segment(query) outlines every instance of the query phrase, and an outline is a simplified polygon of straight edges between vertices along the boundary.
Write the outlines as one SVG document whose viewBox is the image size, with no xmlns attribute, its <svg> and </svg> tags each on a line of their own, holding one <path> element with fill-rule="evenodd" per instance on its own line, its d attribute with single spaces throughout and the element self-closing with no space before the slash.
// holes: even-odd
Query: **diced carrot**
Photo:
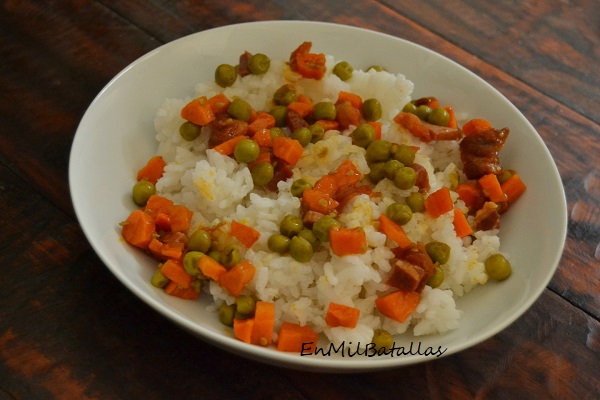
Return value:
<svg viewBox="0 0 600 400">
<path fill-rule="evenodd" d="M 420 294 L 416 292 L 407 292 L 398 290 L 379 298 L 375 300 L 376 308 L 385 316 L 401 323 L 405 321 L 416 309 L 420 301 Z"/>
<path fill-rule="evenodd" d="M 202 97 L 194 99 L 184 106 L 181 112 L 181 117 L 186 120 L 191 122 L 197 125 L 204 126 L 210 123 L 215 119 L 215 115 L 208 100 L 204 95 Z"/>
<path fill-rule="evenodd" d="M 412 243 L 408 238 L 403 228 L 390 219 L 385 214 L 381 214 L 378 220 L 380 224 L 380 229 L 387 237 L 395 242 L 402 249 L 410 247 Z"/>
<path fill-rule="evenodd" d="M 319 337 L 317 333 L 314 330 L 307 326 L 301 326 L 297 324 L 288 322 L 283 322 L 279 331 L 276 348 L 278 351 L 291 352 L 308 352 L 312 353 L 316 347 Z"/>
<path fill-rule="evenodd" d="M 185 206 L 181 205 L 175 205 L 169 210 L 169 214 L 171 225 L 171 232 L 186 232 L 189 228 L 191 220 L 193 216 L 193 212 Z"/>
<path fill-rule="evenodd" d="M 314 79 L 320 79 L 325 75 L 326 69 L 326 58 L 324 54 L 310 53 L 312 42 L 304 42 L 295 50 L 291 53 L 290 60 L 290 66 L 292 69 L 300 74 L 305 78 Z"/>
<path fill-rule="evenodd" d="M 320 192 L 329 196 L 333 196 L 338 189 L 338 180 L 335 174 L 326 174 L 318 180 L 315 184 L 313 188 L 316 191 Z"/>
<path fill-rule="evenodd" d="M 163 275 L 179 285 L 184 288 L 188 288 L 193 280 L 193 276 L 187 273 L 184 268 L 182 264 L 176 260 L 168 259 L 161 267 L 160 271 Z"/>
<path fill-rule="evenodd" d="M 276 157 L 284 161 L 289 165 L 294 166 L 299 160 L 302 156 L 304 149 L 298 140 L 285 137 L 276 137 L 272 139 L 273 147 L 273 152 Z"/>
<path fill-rule="evenodd" d="M 463 125 L 462 128 L 464 135 L 469 135 L 482 133 L 492 129 L 492 125 L 488 120 L 475 118 L 470 120 Z"/>
<path fill-rule="evenodd" d="M 327 194 L 313 189 L 304 189 L 302 196 L 302 204 L 309 210 L 316 211 L 324 214 L 328 214 L 337 208 L 340 203 Z"/>
<path fill-rule="evenodd" d="M 344 305 L 332 302 L 330 302 L 327 311 L 326 315 L 325 320 L 328 326 L 333 327 L 338 327 L 355 328 L 358 322 L 360 314 L 360 310 L 357 308 Z"/>
<path fill-rule="evenodd" d="M 275 323 L 275 306 L 273 302 L 257 301 L 256 304 L 254 317 L 254 324 L 251 336 L 251 343 L 263 346 L 267 346 L 271 344 Z"/>
<path fill-rule="evenodd" d="M 447 187 L 443 187 L 430 194 L 425 200 L 424 204 L 427 211 L 433 218 L 436 218 L 447 212 L 451 211 L 454 207 L 450 192 Z"/>
<path fill-rule="evenodd" d="M 456 115 L 453 108 L 449 106 L 444 107 L 444 108 L 448 113 L 450 117 L 447 127 L 452 128 L 456 128 L 458 127 L 456 117 Z"/>
<path fill-rule="evenodd" d="M 148 250 L 152 253 L 153 256 L 160 260 L 164 260 L 171 259 L 181 262 L 184 254 L 186 243 L 181 241 L 171 241 L 163 242 L 162 238 L 153 237 L 153 238 L 148 246 Z"/>
<path fill-rule="evenodd" d="M 148 213 L 153 219 L 157 217 L 161 213 L 169 215 L 170 211 L 174 204 L 173 201 L 161 196 L 157 195 L 152 195 L 148 200 L 144 208 L 144 212 Z"/>
<path fill-rule="evenodd" d="M 477 182 L 464 182 L 458 184 L 455 190 L 458 195 L 460 200 L 464 202 L 470 213 L 473 213 L 480 209 L 486 201 L 485 196 L 482 191 Z"/>
<path fill-rule="evenodd" d="M 172 281 L 170 281 L 165 287 L 164 289 L 167 294 L 184 299 L 189 300 L 193 300 L 197 298 L 200 293 L 192 286 L 185 288 Z"/>
<path fill-rule="evenodd" d="M 171 259 L 179 261 L 182 260 L 185 248 L 185 244 L 180 242 L 170 242 L 168 243 L 164 243 L 161 248 L 161 255 L 166 259 Z"/>
<path fill-rule="evenodd" d="M 237 144 L 242 140 L 249 138 L 244 135 L 240 135 L 232 138 L 228 140 L 213 147 L 213 151 L 214 150 L 225 156 L 232 155 Z"/>
<path fill-rule="evenodd" d="M 233 328 L 234 336 L 241 341 L 246 343 L 251 344 L 252 340 L 252 336 L 253 328 L 255 323 L 254 318 L 240 319 L 234 317 L 233 324 Z"/>
<path fill-rule="evenodd" d="M 478 182 L 484 193 L 491 201 L 501 203 L 499 202 L 504 202 L 508 199 L 505 193 L 504 193 L 496 175 L 491 173 L 485 175 L 478 179 Z"/>
<path fill-rule="evenodd" d="M 220 93 L 208 99 L 208 102 L 214 114 L 222 113 L 222 112 L 226 111 L 230 104 L 230 101 L 224 93 Z"/>
<path fill-rule="evenodd" d="M 163 259 L 162 251 L 163 243 L 155 237 L 153 237 L 148 245 L 148 249 L 155 257 L 159 259 Z"/>
<path fill-rule="evenodd" d="M 299 95 L 297 101 L 291 103 L 287 105 L 288 110 L 294 111 L 304 118 L 312 114 L 314 108 L 314 104 L 312 102 L 307 96 L 303 95 Z"/>
<path fill-rule="evenodd" d="M 370 125 L 374 128 L 375 132 L 375 140 L 379 140 L 381 139 L 382 131 L 382 122 L 378 121 L 369 121 L 366 123 Z"/>
<path fill-rule="evenodd" d="M 270 149 L 265 147 L 260 147 L 258 158 L 254 161 L 250 163 L 247 165 L 250 170 L 256 165 L 260 163 L 265 162 L 271 164 L 272 164 L 272 153 Z"/>
<path fill-rule="evenodd" d="M 360 254 L 364 254 L 367 249 L 366 235 L 362 227 L 348 228 L 341 228 L 331 229 L 329 233 L 330 237 L 330 245 L 333 252 L 338 256 L 342 256 Z"/>
<path fill-rule="evenodd" d="M 125 240 L 134 246 L 144 249 L 146 249 L 150 243 L 156 230 L 154 220 L 151 215 L 141 210 L 134 210 L 122 224 L 122 235 Z"/>
<path fill-rule="evenodd" d="M 336 120 L 339 124 L 340 129 L 346 129 L 352 126 L 357 126 L 361 123 L 362 115 L 361 110 L 357 108 L 349 101 L 342 101 L 335 104 L 336 114 Z"/>
<path fill-rule="evenodd" d="M 260 238 L 260 232 L 252 227 L 232 219 L 231 226 L 231 235 L 235 237 L 247 248 L 251 248 L 254 243 Z"/>
<path fill-rule="evenodd" d="M 221 264 L 217 261 L 208 255 L 205 255 L 199 258 L 198 267 L 202 274 L 207 277 L 213 280 L 219 282 L 220 276 L 227 272 L 226 267 Z"/>
<path fill-rule="evenodd" d="M 503 182 L 501 186 L 503 191 L 507 197 L 508 205 L 513 203 L 526 191 L 526 186 L 518 174 L 514 172 L 509 179 Z"/>
<path fill-rule="evenodd" d="M 146 165 L 138 171 L 137 176 L 137 181 L 146 180 L 155 184 L 162 177 L 166 163 L 162 156 L 152 156 L 148 161 Z"/>
<path fill-rule="evenodd" d="M 353 163 L 349 160 L 345 160 L 338 167 L 335 171 L 334 175 L 338 182 L 337 184 L 338 188 L 343 188 L 347 186 L 353 185 L 359 182 L 363 177 L 361 173 Z"/>
<path fill-rule="evenodd" d="M 338 130 L 339 128 L 339 124 L 337 121 L 327 120 L 316 120 L 315 124 L 323 128 L 325 132 L 333 130 Z"/>
<path fill-rule="evenodd" d="M 163 212 L 161 212 L 156 215 L 155 219 L 155 223 L 157 231 L 171 231 L 171 219 L 169 215 Z"/>
<path fill-rule="evenodd" d="M 422 122 L 419 117 L 414 114 L 406 112 L 399 112 L 393 119 L 394 123 L 395 122 L 414 136 L 424 142 L 431 142 L 433 139 L 432 133 L 430 131 Z"/>
<path fill-rule="evenodd" d="M 324 54 L 320 53 L 306 53 L 304 54 L 300 54 L 296 57 L 297 63 L 297 72 L 301 74 L 305 78 L 311 79 L 315 79 L 319 80 L 325 75 L 326 69 L 326 59 Z"/>
<path fill-rule="evenodd" d="M 233 297 L 240 295 L 245 286 L 253 279 L 255 272 L 255 268 L 250 261 L 244 260 L 225 272 L 220 276 L 218 281 L 219 285 L 227 290 Z"/>
<path fill-rule="evenodd" d="M 472 234 L 473 232 L 472 228 L 469 223 L 464 213 L 458 209 L 454 209 L 454 214 L 453 223 L 454 229 L 456 233 L 459 238 L 463 238 Z"/>
<path fill-rule="evenodd" d="M 348 102 L 355 108 L 362 112 L 362 107 L 363 101 L 361 97 L 357 94 L 352 93 L 344 91 L 340 91 L 338 95 L 338 97 L 335 104 L 339 104 L 347 101 Z"/>
<path fill-rule="evenodd" d="M 262 130 L 267 129 L 274 127 L 276 122 L 274 116 L 266 112 L 258 112 L 254 120 L 250 123 L 248 127 L 248 131 L 250 134 L 254 134 Z"/>
<path fill-rule="evenodd" d="M 256 131 L 252 137 L 252 138 L 259 146 L 264 148 L 273 146 L 272 145 L 272 140 L 270 130 L 267 128 L 266 128 Z"/>
</svg>

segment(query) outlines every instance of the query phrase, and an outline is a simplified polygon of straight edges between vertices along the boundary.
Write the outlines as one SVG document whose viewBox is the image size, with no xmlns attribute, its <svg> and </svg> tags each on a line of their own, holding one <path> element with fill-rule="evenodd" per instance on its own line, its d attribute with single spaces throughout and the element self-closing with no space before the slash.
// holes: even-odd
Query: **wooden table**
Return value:
<svg viewBox="0 0 600 400">
<path fill-rule="evenodd" d="M 133 1 L 88 0 L 44 2 L 27 0 L 2 2 L 0 14 L 0 259 L 0 399 L 185 399 L 280 398 L 285 399 L 386 398 L 592 399 L 600 393 L 599 375 L 600 367 L 600 167 L 600 9 L 594 1 L 572 0 L 507 1 L 433 0 L 428 2 L 359 0 L 350 2 L 336 0 L 164 1 Z M 274 19 L 330 21 L 373 29 L 421 44 L 454 60 L 481 76 L 508 97 L 536 127 L 557 163 L 568 198 L 569 230 L 563 258 L 551 283 L 531 309 L 503 332 L 466 351 L 428 363 L 368 374 L 320 374 L 282 369 L 264 365 L 224 352 L 175 327 L 127 291 L 99 260 L 83 235 L 72 209 L 67 178 L 69 150 L 79 121 L 93 98 L 115 74 L 139 57 L 158 46 L 191 33 L 233 23 Z"/>
</svg>

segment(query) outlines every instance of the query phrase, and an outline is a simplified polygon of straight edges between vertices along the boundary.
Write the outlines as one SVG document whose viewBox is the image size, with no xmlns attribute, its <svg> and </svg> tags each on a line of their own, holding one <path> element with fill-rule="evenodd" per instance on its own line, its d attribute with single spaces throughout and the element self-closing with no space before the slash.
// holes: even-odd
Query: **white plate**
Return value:
<svg viewBox="0 0 600 400">
<path fill-rule="evenodd" d="M 75 211 L 87 238 L 104 263 L 123 284 L 142 300 L 169 319 L 215 345 L 243 356 L 273 364 L 316 371 L 341 372 L 373 370 L 400 366 L 431 360 L 436 357 L 419 354 L 388 357 L 370 357 L 335 354 L 328 356 L 303 356 L 245 344 L 231 337 L 214 316 L 197 303 L 173 298 L 152 287 L 149 282 L 155 262 L 121 241 L 119 223 L 134 207 L 129 195 L 137 169 L 156 151 L 153 123 L 154 114 L 165 98 L 192 96 L 195 83 L 212 79 L 215 66 L 223 62 L 232 63 L 245 51 L 262 52 L 274 59 L 287 59 L 291 51 L 304 41 L 313 41 L 313 51 L 332 55 L 362 69 L 378 64 L 393 72 L 401 72 L 415 84 L 415 97 L 434 95 L 444 102 L 472 115 L 489 119 L 494 126 L 508 126 L 512 133 L 501 155 L 502 162 L 518 170 L 528 186 L 527 192 L 503 218 L 501 233 L 503 249 L 511 255 L 513 262 L 513 276 L 503 283 L 489 283 L 458 300 L 458 307 L 464 311 L 459 328 L 446 334 L 423 337 L 404 335 L 397 339 L 396 345 L 409 347 L 413 342 L 413 354 L 420 342 L 422 353 L 427 347 L 447 349 L 444 357 L 475 345 L 501 331 L 523 314 L 539 296 L 550 280 L 559 262 L 565 241 L 567 220 L 565 195 L 557 169 L 540 136 L 515 106 L 491 86 L 463 67 L 428 49 L 388 35 L 342 25 L 310 22 L 273 21 L 227 26 L 194 34 L 164 45 L 137 60 L 120 73 L 100 92 L 81 120 L 72 147 L 69 170 L 70 188 Z"/>
</svg>

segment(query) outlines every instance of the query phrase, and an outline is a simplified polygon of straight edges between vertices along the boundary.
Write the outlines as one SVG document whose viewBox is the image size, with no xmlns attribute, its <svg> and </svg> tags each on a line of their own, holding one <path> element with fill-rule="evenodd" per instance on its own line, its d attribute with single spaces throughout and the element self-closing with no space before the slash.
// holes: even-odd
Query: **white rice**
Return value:
<svg viewBox="0 0 600 400">
<path fill-rule="evenodd" d="M 203 226 L 226 225 L 234 219 L 252 226 L 261 233 L 260 240 L 243 255 L 256 266 L 256 275 L 243 293 L 253 294 L 257 299 L 275 302 L 277 327 L 285 321 L 308 325 L 334 343 L 370 343 L 375 329 L 383 328 L 396 335 L 411 330 L 415 336 L 448 331 L 458 326 L 461 313 L 454 300 L 487 281 L 483 262 L 488 255 L 499 252 L 500 242 L 496 231 L 476 232 L 474 241 L 458 239 L 454 232 L 451 212 L 434 220 L 425 213 L 415 213 L 411 221 L 403 227 L 413 242 L 441 241 L 451 246 L 450 260 L 444 265 L 445 281 L 437 288 L 424 287 L 420 305 L 405 323 L 399 323 L 383 316 L 376 310 L 375 300 L 391 289 L 384 283 L 391 271 L 390 261 L 394 256 L 390 248 L 391 244 L 373 223 L 390 203 L 401 201 L 417 187 L 402 191 L 385 179 L 376 185 L 374 190 L 383 194 L 378 204 L 365 195 L 357 196 L 339 218 L 346 227 L 362 226 L 367 234 L 369 250 L 363 255 L 337 257 L 326 244 L 307 263 L 301 263 L 288 256 L 275 254 L 267 249 L 267 238 L 278 231 L 279 222 L 287 214 L 300 215 L 300 200 L 290 194 L 291 181 L 302 177 L 313 183 L 336 168 L 343 160 L 350 159 L 364 175 L 369 172 L 364 149 L 353 145 L 349 135 L 353 127 L 344 132 L 330 131 L 322 141 L 307 146 L 303 156 L 293 170 L 294 177 L 280 184 L 278 193 L 270 193 L 254 188 L 249 168 L 208 148 L 206 132 L 192 142 L 184 141 L 177 132 L 182 121 L 179 110 L 192 98 L 182 99 L 167 99 L 156 114 L 155 123 L 158 152 L 168 163 L 163 176 L 156 185 L 158 193 L 190 208 L 194 213 L 191 231 Z M 272 60 L 269 72 L 263 75 L 238 78 L 234 85 L 224 90 L 212 82 L 200 83 L 195 86 L 196 95 L 209 97 L 222 92 L 230 98 L 240 97 L 248 101 L 256 110 L 270 110 L 273 92 L 287 81 L 294 81 L 299 91 L 315 101 L 335 101 L 340 90 L 356 93 L 364 98 L 377 97 L 383 106 L 383 139 L 419 146 L 416 161 L 427 169 L 432 191 L 444 186 L 449 186 L 450 176 L 461 170 L 457 142 L 424 143 L 403 131 L 391 120 L 411 98 L 413 84 L 400 74 L 355 71 L 351 79 L 343 82 L 329 71 L 321 81 L 302 79 L 290 71 L 284 62 Z M 327 327 L 324 316 L 330 301 L 358 308 L 361 312 L 358 326 L 353 329 Z M 233 302 L 233 298 L 216 284 L 212 283 L 204 290 L 214 298 L 213 311 L 222 301 Z M 457 207 L 465 209 L 455 192 L 451 192 Z M 326 62 L 330 69 L 336 62 L 329 55 Z"/>
</svg>

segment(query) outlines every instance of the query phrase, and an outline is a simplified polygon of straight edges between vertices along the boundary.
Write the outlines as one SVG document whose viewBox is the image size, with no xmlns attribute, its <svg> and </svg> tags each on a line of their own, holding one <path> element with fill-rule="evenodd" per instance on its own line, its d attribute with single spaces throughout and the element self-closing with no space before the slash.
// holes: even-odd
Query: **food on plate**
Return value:
<svg viewBox="0 0 600 400">
<path fill-rule="evenodd" d="M 462 314 L 454 301 L 491 278 L 499 282 L 511 276 L 510 256 L 501 251 L 499 233 L 501 217 L 527 189 L 519 173 L 502 165 L 499 155 L 511 131 L 495 127 L 486 119 L 468 117 L 433 96 L 412 99 L 413 84 L 402 75 L 377 67 L 362 69 L 343 60 L 312 51 L 312 43 L 304 42 L 285 60 L 275 60 L 261 53 L 244 52 L 236 63 L 216 66 L 214 79 L 196 85 L 194 98 L 166 100 L 155 116 L 157 151 L 137 172 L 131 195 L 137 208 L 121 223 L 123 239 L 158 260 L 150 283 L 167 294 L 191 301 L 205 295 L 213 299 L 209 308 L 239 341 L 288 351 L 313 349 L 320 334 L 331 342 L 389 348 L 394 336 L 410 330 L 416 336 L 445 332 L 458 326 Z"/>
</svg>

